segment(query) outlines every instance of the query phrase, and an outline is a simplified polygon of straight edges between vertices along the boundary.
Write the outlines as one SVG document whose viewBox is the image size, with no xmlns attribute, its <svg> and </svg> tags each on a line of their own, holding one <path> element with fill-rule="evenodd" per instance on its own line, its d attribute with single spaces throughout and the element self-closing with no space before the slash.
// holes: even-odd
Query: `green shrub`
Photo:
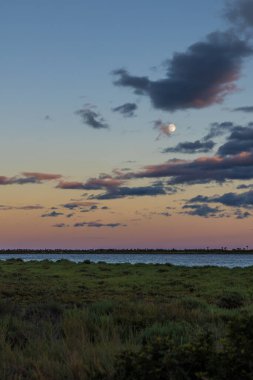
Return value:
<svg viewBox="0 0 253 380">
<path fill-rule="evenodd" d="M 181 303 L 185 309 L 189 310 L 193 310 L 198 309 L 205 311 L 208 307 L 208 304 L 202 300 L 195 297 L 191 297 L 190 296 L 182 298 Z"/>
<path fill-rule="evenodd" d="M 192 327 L 189 323 L 185 322 L 168 321 L 165 323 L 159 323 L 157 322 L 152 325 L 144 330 L 142 334 L 142 342 L 145 343 L 149 342 L 157 338 L 168 338 L 174 341 L 179 343 L 186 342 L 193 331 Z"/>
<path fill-rule="evenodd" d="M 90 311 L 100 315 L 106 314 L 107 315 L 112 313 L 114 308 L 114 304 L 113 301 L 109 300 L 101 300 L 103 301 L 96 302 L 92 304 L 91 305 L 89 308 Z"/>
<path fill-rule="evenodd" d="M 209 334 L 200 338 L 199 341 L 193 344 L 179 346 L 166 339 L 158 338 L 152 342 L 142 346 L 141 350 L 137 353 L 127 351 L 119 355 L 116 363 L 115 380 L 175 380 L 197 380 L 212 379 L 206 376 L 213 371 L 209 367 L 210 363 L 214 358 L 214 346 Z"/>
<path fill-rule="evenodd" d="M 24 319 L 36 321 L 34 320 L 50 320 L 55 323 L 62 317 L 64 310 L 63 306 L 53 301 L 50 301 L 52 302 L 37 304 L 33 304 L 28 306 L 25 311 L 24 318 Z"/>
<path fill-rule="evenodd" d="M 217 301 L 217 305 L 221 308 L 230 309 L 234 309 L 242 307 L 244 304 L 244 298 L 240 293 L 236 292 L 227 292 L 219 297 Z"/>
<path fill-rule="evenodd" d="M 223 362 L 223 366 L 225 369 L 225 373 L 221 379 L 240 380 L 253 380 L 253 316 L 244 316 L 240 318 L 237 318 L 230 322 L 229 327 L 229 331 L 226 339 L 224 343 L 224 352 L 222 356 Z"/>
</svg>

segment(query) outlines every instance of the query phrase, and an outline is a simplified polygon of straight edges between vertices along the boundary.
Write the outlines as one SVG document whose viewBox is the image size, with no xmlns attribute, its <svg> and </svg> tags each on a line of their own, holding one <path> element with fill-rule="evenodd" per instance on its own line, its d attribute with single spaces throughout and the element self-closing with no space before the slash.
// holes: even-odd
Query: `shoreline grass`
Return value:
<svg viewBox="0 0 253 380">
<path fill-rule="evenodd" d="M 162 371 L 170 351 L 169 347 L 174 347 L 172 355 L 178 355 L 182 350 L 186 350 L 190 356 L 197 353 L 201 339 L 205 336 L 205 341 L 209 343 L 210 358 L 216 356 L 221 348 L 223 357 L 232 357 L 231 349 L 232 343 L 227 339 L 231 323 L 240 318 L 247 322 L 253 315 L 253 268 L 184 267 L 162 264 L 113 264 L 84 262 L 74 263 L 67 260 L 51 261 L 27 261 L 9 259 L 0 263 L 0 376 L 2 380 L 22 379 L 60 380 L 65 379 L 98 380 L 150 379 L 157 379 L 152 375 L 145 372 L 148 366 L 142 356 L 150 355 L 154 370 Z M 167 369 L 167 375 L 158 379 L 218 379 L 221 375 L 191 375 L 184 377 L 172 373 L 168 378 L 171 369 Z M 163 361 L 155 360 L 155 350 L 161 351 Z M 247 334 L 240 332 L 242 340 L 248 338 Z"/>
</svg>

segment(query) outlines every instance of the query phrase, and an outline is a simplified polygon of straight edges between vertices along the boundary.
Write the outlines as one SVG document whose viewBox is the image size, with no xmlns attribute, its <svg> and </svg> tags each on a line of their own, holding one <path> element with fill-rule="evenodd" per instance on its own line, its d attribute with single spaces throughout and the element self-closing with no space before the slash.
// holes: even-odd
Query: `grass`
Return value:
<svg viewBox="0 0 253 380">
<path fill-rule="evenodd" d="M 53 262 L 47 260 L 39 262 L 35 261 L 10 260 L 0 262 L 0 380 L 21 380 L 25 379 L 58 380 L 92 380 L 115 379 L 119 359 L 124 352 L 140 353 L 145 345 L 150 344 L 157 338 L 168 339 L 179 348 L 189 344 L 208 331 L 218 346 L 228 332 L 228 322 L 234 320 L 239 316 L 253 316 L 253 267 L 228 269 L 215 267 L 191 268 L 168 265 L 120 264 L 92 263 L 88 262 L 76 264 L 65 260 Z"/>
</svg>

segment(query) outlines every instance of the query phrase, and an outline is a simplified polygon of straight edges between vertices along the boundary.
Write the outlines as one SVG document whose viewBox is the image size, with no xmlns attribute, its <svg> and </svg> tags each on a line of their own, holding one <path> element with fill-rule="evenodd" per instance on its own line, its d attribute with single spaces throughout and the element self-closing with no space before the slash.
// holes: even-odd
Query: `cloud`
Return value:
<svg viewBox="0 0 253 380">
<path fill-rule="evenodd" d="M 91 227 L 98 228 L 105 227 L 114 228 L 119 227 L 123 227 L 127 226 L 125 224 L 117 223 L 106 223 L 106 224 L 98 222 L 94 221 L 96 222 L 79 222 L 74 224 L 74 227 Z"/>
<path fill-rule="evenodd" d="M 88 179 L 85 183 L 79 182 L 74 182 L 60 181 L 58 185 L 57 184 L 57 188 L 63 189 L 84 190 L 96 190 L 112 188 L 117 187 L 122 184 L 124 183 L 124 181 L 119 179 L 114 178 L 110 176 L 102 176 L 98 178 L 92 178 Z"/>
<path fill-rule="evenodd" d="M 41 173 L 35 172 L 24 172 L 22 173 L 23 177 L 17 177 L 19 176 L 12 177 L 0 176 L 0 185 L 14 185 L 35 184 L 39 184 L 45 181 L 57 180 L 58 179 L 62 178 L 62 175 L 58 174 Z"/>
<path fill-rule="evenodd" d="M 9 185 L 14 183 L 13 180 L 14 182 L 14 178 L 12 177 L 0 176 L 0 183 L 1 187 L 3 185 Z"/>
<path fill-rule="evenodd" d="M 97 112 L 90 108 L 82 108 L 84 109 L 77 110 L 75 113 L 80 116 L 84 124 L 85 124 L 93 128 L 94 129 L 107 129 L 110 127 L 109 126 L 101 115 Z"/>
<path fill-rule="evenodd" d="M 117 112 L 121 113 L 124 117 L 131 117 L 135 116 L 135 112 L 137 109 L 138 108 L 136 104 L 134 103 L 126 103 L 124 104 L 119 106 L 112 109 L 113 112 Z"/>
<path fill-rule="evenodd" d="M 96 195 L 92 195 L 88 198 L 90 199 L 105 200 L 112 199 L 119 199 L 129 197 L 133 197 L 154 196 L 163 195 L 167 194 L 166 188 L 162 185 L 151 185 L 151 186 L 129 187 L 121 187 L 110 189 L 105 193 Z"/>
<path fill-rule="evenodd" d="M 161 152 L 166 153 L 171 153 L 169 152 L 176 153 L 186 153 L 190 154 L 199 153 L 204 153 L 208 152 L 212 150 L 215 144 L 212 140 L 205 141 L 201 142 L 200 140 L 197 140 L 193 142 L 188 142 L 188 141 L 177 144 L 175 147 L 168 147 Z"/>
<path fill-rule="evenodd" d="M 47 181 L 56 180 L 62 178 L 62 175 L 58 174 L 47 173 L 33 172 L 24 172 L 21 174 L 28 178 L 33 178 L 37 180 L 38 181 Z"/>
<path fill-rule="evenodd" d="M 91 178 L 86 181 L 83 188 L 86 190 L 93 190 L 108 189 L 115 188 L 123 184 L 124 182 L 123 180 L 117 179 L 110 176 L 102 176 L 98 178 Z"/>
<path fill-rule="evenodd" d="M 253 106 L 241 106 L 243 107 L 238 107 L 233 109 L 233 111 L 237 112 L 238 111 L 248 113 L 253 113 Z"/>
<path fill-rule="evenodd" d="M 25 210 L 27 211 L 32 210 L 30 211 L 34 210 L 37 210 L 44 209 L 44 207 L 40 205 L 27 205 L 25 206 L 15 207 L 15 209 L 21 210 Z"/>
<path fill-rule="evenodd" d="M 4 205 L 0 205 L 0 211 L 6 211 L 11 210 L 14 208 L 12 206 Z"/>
<path fill-rule="evenodd" d="M 53 211 L 42 215 L 40 216 L 42 217 L 57 217 L 61 215 L 65 215 L 64 214 L 60 212 Z"/>
<path fill-rule="evenodd" d="M 56 187 L 56 188 L 65 189 L 79 190 L 83 190 L 84 188 L 84 184 L 81 182 L 74 181 L 70 182 L 71 181 L 60 181 Z"/>
<path fill-rule="evenodd" d="M 96 202 L 86 202 L 81 201 L 77 202 L 70 202 L 62 205 L 62 207 L 67 209 L 70 210 L 80 209 L 87 208 L 97 207 L 96 204 Z"/>
<path fill-rule="evenodd" d="M 24 178 L 18 177 L 12 177 L 0 176 L 0 185 L 13 185 L 17 184 L 20 185 L 26 184 L 41 183 L 37 179 L 33 177 L 28 178 L 22 177 Z"/>
<path fill-rule="evenodd" d="M 227 1 L 226 7 L 224 13 L 228 20 L 236 27 L 241 31 L 243 30 L 244 31 L 253 27 L 253 4 L 252 0 L 229 0 L 231 1 Z"/>
<path fill-rule="evenodd" d="M 70 226 L 64 223 L 56 223 L 58 224 L 54 224 L 53 227 L 59 228 L 63 228 L 68 227 Z"/>
<path fill-rule="evenodd" d="M 233 128 L 235 126 L 233 122 L 229 121 L 227 121 L 225 122 L 220 123 L 216 122 L 211 124 L 210 129 L 208 133 L 203 139 L 205 141 L 207 141 L 216 137 L 225 135 L 226 133 L 230 132 Z"/>
<path fill-rule="evenodd" d="M 151 80 L 147 77 L 133 76 L 124 69 L 115 70 L 113 74 L 117 77 L 114 83 L 115 85 L 132 88 L 135 93 L 148 96 L 155 108 L 167 111 L 173 111 L 181 109 L 198 108 L 202 108 L 222 102 L 226 96 L 235 90 L 235 82 L 239 77 L 242 63 L 245 58 L 251 55 L 253 51 L 246 40 L 242 40 L 230 31 L 223 32 L 215 32 L 208 35 L 204 41 L 197 42 L 189 47 L 185 53 L 175 53 L 172 59 L 167 61 L 167 72 L 165 77 L 155 81 Z"/>
<path fill-rule="evenodd" d="M 253 126 L 250 122 L 246 127 L 239 126 L 232 128 L 232 132 L 228 138 L 227 137 L 227 142 L 220 146 L 218 150 L 218 154 L 222 156 L 233 155 L 235 155 L 244 152 L 253 152 Z"/>
<path fill-rule="evenodd" d="M 169 178 L 168 184 L 186 184 L 207 183 L 211 181 L 222 183 L 228 180 L 245 180 L 253 178 L 253 153 L 248 152 L 226 157 L 215 156 L 211 157 L 200 157 L 192 161 L 184 160 L 170 160 L 162 164 L 145 166 L 144 169 L 138 172 L 134 172 L 126 173 L 121 175 L 122 179 L 143 178 Z"/>
<path fill-rule="evenodd" d="M 210 203 L 220 203 L 226 206 L 236 207 L 240 207 L 249 208 L 253 207 L 253 191 L 249 191 L 242 193 L 238 194 L 232 192 L 226 193 L 220 196 L 211 196 L 211 197 L 199 195 L 189 200 L 189 203 L 203 203 L 201 202 Z"/>
<path fill-rule="evenodd" d="M 1 205 L 0 206 L 0 210 L 4 211 L 11 210 L 21 210 L 28 211 L 39 210 L 44 209 L 44 207 L 40 205 L 33 205 L 17 206 Z"/>
<path fill-rule="evenodd" d="M 127 71 L 124 69 L 118 69 L 113 71 L 113 75 L 118 76 L 118 79 L 113 83 L 116 85 L 126 87 L 132 87 L 134 90 L 136 94 L 143 95 L 147 93 L 150 83 L 150 81 L 148 77 L 142 77 L 129 75 Z"/>
<path fill-rule="evenodd" d="M 253 184 L 247 184 L 249 185 L 242 184 L 240 185 L 239 186 L 238 184 L 237 189 L 249 189 L 253 188 Z"/>
<path fill-rule="evenodd" d="M 221 211 L 219 208 L 215 207 L 210 207 L 209 205 L 205 204 L 201 205 L 197 204 L 193 204 L 191 205 L 187 205 L 183 206 L 183 209 L 188 211 L 182 212 L 185 214 L 195 216 L 206 217 L 204 218 L 220 216 L 222 215 L 219 215 Z"/>
<path fill-rule="evenodd" d="M 167 212 L 161 212 L 159 215 L 167 217 L 172 216 L 172 214 Z"/>
<path fill-rule="evenodd" d="M 251 216 L 253 216 L 247 211 L 243 211 L 239 209 L 237 211 L 236 209 L 235 215 L 237 219 L 245 219 Z"/>
</svg>

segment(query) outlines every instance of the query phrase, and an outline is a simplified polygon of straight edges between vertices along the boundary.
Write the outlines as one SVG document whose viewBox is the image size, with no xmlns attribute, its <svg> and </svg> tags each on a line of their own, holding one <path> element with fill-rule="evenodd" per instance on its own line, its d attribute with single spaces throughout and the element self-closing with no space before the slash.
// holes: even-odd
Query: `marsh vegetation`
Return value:
<svg viewBox="0 0 253 380">
<path fill-rule="evenodd" d="M 118 264 L 92 263 L 88 261 L 78 264 L 64 260 L 53 262 L 45 260 L 40 262 L 16 260 L 0 261 L 0 378 L 11 380 L 35 379 L 48 380 L 117 380 L 136 379 L 155 380 L 189 380 L 194 379 L 211 380 L 224 379 L 253 379 L 253 267 L 232 269 L 212 267 L 195 268 L 179 267 L 170 265 Z"/>
</svg>

